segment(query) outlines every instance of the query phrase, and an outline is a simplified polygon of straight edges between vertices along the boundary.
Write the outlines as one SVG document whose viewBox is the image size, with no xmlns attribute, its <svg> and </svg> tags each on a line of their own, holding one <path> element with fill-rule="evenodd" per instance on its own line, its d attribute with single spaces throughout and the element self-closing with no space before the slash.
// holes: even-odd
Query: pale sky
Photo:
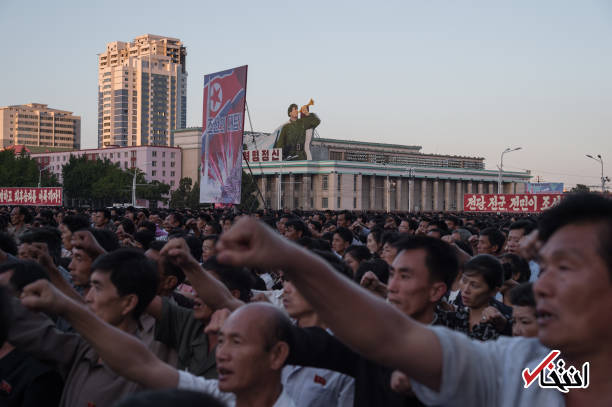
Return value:
<svg viewBox="0 0 612 407">
<path fill-rule="evenodd" d="M 97 53 L 103 52 L 108 41 L 131 41 L 137 36 L 147 33 L 177 37 L 187 46 L 188 96 L 187 126 L 201 126 L 203 75 L 244 64 L 249 65 L 247 99 L 255 131 L 271 131 L 287 119 L 286 110 L 289 103 L 305 104 L 310 97 L 316 101 L 312 110 L 323 120 L 317 131 L 321 137 L 423 146 L 423 152 L 485 157 L 486 168 L 494 170 L 505 147 L 523 147 L 504 157 L 504 170 L 530 170 L 543 181 L 600 186 L 600 164 L 587 158 L 584 154 L 603 155 L 605 175 L 612 177 L 612 2 L 607 0 L 471 1 L 350 1 L 188 1 L 30 1 L 0 0 L 0 35 L 4 40 L 0 77 L 0 106 L 37 102 L 56 108 L 69 110 L 82 117 L 82 146 L 89 149 L 97 145 Z"/>
</svg>

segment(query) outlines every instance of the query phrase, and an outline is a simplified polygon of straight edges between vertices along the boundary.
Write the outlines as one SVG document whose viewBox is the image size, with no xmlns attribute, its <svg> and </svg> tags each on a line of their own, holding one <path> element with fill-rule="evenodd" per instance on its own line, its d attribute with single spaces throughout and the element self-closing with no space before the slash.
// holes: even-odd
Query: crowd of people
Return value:
<svg viewBox="0 0 612 407">
<path fill-rule="evenodd" d="M 244 214 L 230 209 L 175 210 L 132 208 L 91 209 L 0 207 L 0 406 L 254 406 L 409 406 L 432 405 L 482 406 L 551 405 L 583 406 L 612 405 L 612 377 L 606 372 L 612 361 L 612 328 L 607 319 L 612 312 L 612 200 L 597 194 L 576 194 L 565 197 L 558 205 L 540 215 L 445 213 L 383 213 L 340 211 L 260 211 Z M 544 386 L 541 378 L 553 350 L 566 366 L 588 368 L 588 379 L 568 390 L 560 378 L 556 387 Z"/>
</svg>

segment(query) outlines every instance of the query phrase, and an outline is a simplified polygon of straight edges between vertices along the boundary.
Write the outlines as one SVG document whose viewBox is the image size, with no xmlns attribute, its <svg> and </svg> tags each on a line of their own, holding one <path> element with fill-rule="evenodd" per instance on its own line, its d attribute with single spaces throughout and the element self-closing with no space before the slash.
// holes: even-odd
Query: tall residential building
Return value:
<svg viewBox="0 0 612 407">
<path fill-rule="evenodd" d="M 18 145 L 80 149 L 81 127 L 81 116 L 74 116 L 73 112 L 49 108 L 47 104 L 29 103 L 30 104 L 0 107 L 0 147 L 6 147 L 12 145 Z"/>
<path fill-rule="evenodd" d="M 133 42 L 127 43 L 118 41 L 107 44 L 106 51 L 99 55 L 98 114 L 98 147 L 103 148 L 114 146 L 162 145 L 173 146 L 172 130 L 186 128 L 186 49 L 179 39 L 147 34 L 135 38 Z"/>
</svg>

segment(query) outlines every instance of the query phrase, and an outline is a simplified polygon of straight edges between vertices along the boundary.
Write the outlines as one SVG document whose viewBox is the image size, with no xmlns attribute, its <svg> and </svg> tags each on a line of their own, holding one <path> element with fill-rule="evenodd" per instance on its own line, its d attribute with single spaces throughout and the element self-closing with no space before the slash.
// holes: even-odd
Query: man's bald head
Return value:
<svg viewBox="0 0 612 407">
<path fill-rule="evenodd" d="M 225 327 L 239 324 L 249 327 L 248 331 L 254 334 L 262 335 L 264 342 L 266 351 L 270 350 L 274 345 L 280 341 L 288 343 L 290 332 L 291 323 L 288 317 L 280 310 L 271 304 L 260 302 L 245 305 L 234 312 L 233 312 L 226 322 L 221 330 L 223 332 Z"/>
</svg>

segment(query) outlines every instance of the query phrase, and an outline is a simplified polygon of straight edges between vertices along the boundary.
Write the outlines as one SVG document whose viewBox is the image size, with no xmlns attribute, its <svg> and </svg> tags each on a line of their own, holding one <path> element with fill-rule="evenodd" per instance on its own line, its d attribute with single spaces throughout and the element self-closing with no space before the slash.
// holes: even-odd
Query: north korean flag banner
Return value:
<svg viewBox="0 0 612 407">
<path fill-rule="evenodd" d="M 204 76 L 203 120 L 202 148 L 201 155 L 200 202 L 205 203 L 239 204 L 241 193 L 242 159 L 242 149 L 247 76 L 247 65 Z"/>
</svg>

